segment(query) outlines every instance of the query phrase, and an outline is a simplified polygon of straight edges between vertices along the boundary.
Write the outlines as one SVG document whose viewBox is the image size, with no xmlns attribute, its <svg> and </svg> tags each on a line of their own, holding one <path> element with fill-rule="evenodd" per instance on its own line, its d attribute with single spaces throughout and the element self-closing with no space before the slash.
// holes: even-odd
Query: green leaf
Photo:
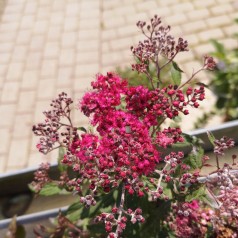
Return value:
<svg viewBox="0 0 238 238">
<path fill-rule="evenodd" d="M 62 189 L 59 188 L 57 183 L 53 182 L 49 183 L 45 184 L 45 185 L 42 189 L 39 194 L 45 196 L 49 196 L 59 194 L 62 192 Z"/>
<path fill-rule="evenodd" d="M 176 62 L 172 61 L 173 68 L 178 71 L 182 73 L 184 72 L 178 65 Z"/>
<path fill-rule="evenodd" d="M 201 187 L 195 190 L 191 193 L 186 196 L 185 201 L 187 202 L 191 202 L 191 201 L 196 199 L 197 200 L 201 200 L 205 195 L 206 197 L 206 191 L 204 186 L 201 186 Z"/>
<path fill-rule="evenodd" d="M 64 159 L 65 151 L 66 150 L 62 147 L 59 148 L 58 157 L 58 168 L 60 172 L 64 172 L 67 171 L 67 166 L 62 164 L 62 160 Z"/>
<path fill-rule="evenodd" d="M 174 84 L 178 86 L 181 84 L 181 71 L 176 69 L 174 66 L 174 63 L 173 66 L 171 69 L 171 76 Z"/>
<path fill-rule="evenodd" d="M 84 132 L 87 133 L 87 130 L 83 127 L 79 127 L 76 129 Z"/>
<path fill-rule="evenodd" d="M 214 142 L 216 139 L 212 133 L 208 131 L 207 132 L 208 138 L 212 145 L 215 146 L 215 143 Z"/>
<path fill-rule="evenodd" d="M 213 39 L 212 38 L 211 42 L 215 48 L 218 54 L 219 56 L 220 54 L 220 58 L 226 57 L 225 56 L 225 49 L 223 45 L 217 41 Z"/>
<path fill-rule="evenodd" d="M 72 221 L 76 221 L 80 219 L 81 217 L 82 212 L 83 208 L 84 207 L 82 203 L 78 202 L 74 203 L 68 208 L 67 213 L 67 217 L 70 221 L 74 222 Z"/>
<path fill-rule="evenodd" d="M 202 147 L 200 146 L 193 146 L 193 147 L 192 151 L 184 161 L 184 163 L 190 166 L 192 170 L 193 169 L 200 169 L 202 166 L 202 160 L 204 153 L 204 151 Z"/>
</svg>

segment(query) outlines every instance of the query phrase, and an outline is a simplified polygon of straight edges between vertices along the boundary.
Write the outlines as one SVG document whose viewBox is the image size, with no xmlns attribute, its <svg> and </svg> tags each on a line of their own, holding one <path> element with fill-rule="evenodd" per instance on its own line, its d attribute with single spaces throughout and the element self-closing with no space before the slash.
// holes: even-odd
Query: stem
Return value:
<svg viewBox="0 0 238 238">
<path fill-rule="evenodd" d="M 218 171 L 220 168 L 219 163 L 219 159 L 217 154 L 216 157 L 216 164 Z"/>
<path fill-rule="evenodd" d="M 194 76 L 200 72 L 200 71 L 204 70 L 204 67 L 200 69 L 196 72 L 195 73 L 193 72 L 190 78 L 177 89 L 180 89 L 190 82 L 194 77 Z"/>
<path fill-rule="evenodd" d="M 155 87 L 153 83 L 153 80 L 151 76 L 148 71 L 145 71 L 145 73 L 148 79 L 150 80 L 152 88 L 155 89 Z"/>
<path fill-rule="evenodd" d="M 162 179 L 164 175 L 163 176 L 163 171 L 168 167 L 168 163 L 167 162 L 162 170 L 161 169 L 160 177 L 157 184 L 157 191 L 158 191 L 161 185 Z"/>
<path fill-rule="evenodd" d="M 123 182 L 122 187 L 121 199 L 120 204 L 118 210 L 119 208 L 119 215 L 117 221 L 118 222 L 120 221 L 122 216 L 124 204 L 125 202 L 125 186 Z M 120 231 L 119 225 L 117 223 L 117 228 L 115 234 L 116 232 L 116 237 L 119 237 Z"/>
</svg>

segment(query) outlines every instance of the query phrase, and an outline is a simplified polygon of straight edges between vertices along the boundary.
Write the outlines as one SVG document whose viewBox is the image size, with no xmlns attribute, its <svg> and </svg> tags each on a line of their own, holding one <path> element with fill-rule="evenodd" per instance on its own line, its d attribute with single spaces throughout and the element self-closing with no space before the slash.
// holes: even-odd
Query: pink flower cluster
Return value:
<svg viewBox="0 0 238 238">
<path fill-rule="evenodd" d="M 213 210 L 207 208 L 205 209 L 201 207 L 200 206 L 198 200 L 194 200 L 191 202 L 186 202 L 179 206 L 175 205 L 173 205 L 173 216 L 172 213 L 169 219 L 171 219 L 167 221 L 171 229 L 175 231 L 175 233 L 176 237 L 181 238 L 187 238 L 204 237 L 207 232 L 209 225 L 211 225 L 212 218 L 214 214 Z"/>
</svg>

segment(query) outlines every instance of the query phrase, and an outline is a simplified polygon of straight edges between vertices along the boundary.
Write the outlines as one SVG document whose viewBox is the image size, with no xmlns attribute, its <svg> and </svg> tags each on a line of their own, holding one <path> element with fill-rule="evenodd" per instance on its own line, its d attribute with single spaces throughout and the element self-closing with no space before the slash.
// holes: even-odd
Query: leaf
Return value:
<svg viewBox="0 0 238 238">
<path fill-rule="evenodd" d="M 215 146 L 215 143 L 214 142 L 216 139 L 212 133 L 208 131 L 207 132 L 208 138 L 212 145 Z"/>
<path fill-rule="evenodd" d="M 26 232 L 23 226 L 22 225 L 18 225 L 17 222 L 17 216 L 15 215 L 12 219 L 8 227 L 8 230 L 5 236 L 5 238 L 25 238 L 26 236 Z"/>
<path fill-rule="evenodd" d="M 45 184 L 45 185 L 42 189 L 39 194 L 45 196 L 49 196 L 59 194 L 63 191 L 58 187 L 58 184 L 54 182 L 49 183 Z"/>
<path fill-rule="evenodd" d="M 217 41 L 213 39 L 212 41 L 211 39 L 211 42 L 215 48 L 218 54 L 221 58 L 225 57 L 225 49 L 223 45 Z"/>
<path fill-rule="evenodd" d="M 87 133 L 87 130 L 83 127 L 79 127 L 76 129 L 84 132 Z"/>
<path fill-rule="evenodd" d="M 176 62 L 172 61 L 172 66 L 173 64 L 174 69 L 182 73 L 185 71 L 182 70 L 181 69 Z"/>
<path fill-rule="evenodd" d="M 206 193 L 205 188 L 206 187 L 202 186 L 201 187 L 195 190 L 191 193 L 186 196 L 185 201 L 187 202 L 191 202 L 191 201 L 196 199 L 197 200 L 201 200 L 202 198 L 202 197 L 206 196 Z"/>
<path fill-rule="evenodd" d="M 204 151 L 202 147 L 200 146 L 193 146 L 193 150 L 192 151 L 184 161 L 184 163 L 190 166 L 192 170 L 193 169 L 200 169 L 202 166 L 202 160 L 204 153 Z"/>
<path fill-rule="evenodd" d="M 58 157 L 58 168 L 60 172 L 64 172 L 67 171 L 67 166 L 62 164 L 62 160 L 64 159 L 65 151 L 66 150 L 62 147 L 59 148 Z"/>
<path fill-rule="evenodd" d="M 177 70 L 174 66 L 173 64 L 173 67 L 171 69 L 171 76 L 173 81 L 175 85 L 179 86 L 181 83 L 181 71 Z"/>
</svg>

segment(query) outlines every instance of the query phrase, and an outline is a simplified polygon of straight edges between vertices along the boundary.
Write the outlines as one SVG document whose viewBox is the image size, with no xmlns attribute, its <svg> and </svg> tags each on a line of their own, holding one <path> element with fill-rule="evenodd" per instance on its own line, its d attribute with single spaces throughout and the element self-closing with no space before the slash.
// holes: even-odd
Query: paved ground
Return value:
<svg viewBox="0 0 238 238">
<path fill-rule="evenodd" d="M 80 98 L 90 83 L 96 73 L 106 71 L 120 65 L 123 66 L 131 62 L 130 46 L 138 41 L 138 31 L 134 24 L 139 20 L 145 20 L 156 14 L 163 17 L 164 21 L 172 26 L 175 35 L 182 36 L 188 40 L 191 48 L 190 54 L 184 54 L 179 59 L 182 68 L 189 72 L 199 64 L 199 58 L 204 54 L 214 50 L 208 40 L 214 38 L 218 39 L 229 48 L 233 48 L 238 45 L 232 38 L 232 34 L 238 31 L 238 27 L 233 22 L 238 16 L 238 0 L 208 0 L 204 1 L 198 0 L 104 0 L 0 0 L 0 7 L 0 114 L 0 173 L 14 171 L 38 165 L 41 161 L 46 160 L 36 151 L 35 146 L 36 141 L 31 132 L 32 123 L 42 120 L 42 112 L 48 105 L 50 101 L 58 92 L 65 91 L 75 99 Z M 75 116 L 75 121 L 85 125 L 85 119 L 77 112 Z M 48 161 L 54 162 L 56 155 L 54 154 L 47 157 Z"/>
</svg>

